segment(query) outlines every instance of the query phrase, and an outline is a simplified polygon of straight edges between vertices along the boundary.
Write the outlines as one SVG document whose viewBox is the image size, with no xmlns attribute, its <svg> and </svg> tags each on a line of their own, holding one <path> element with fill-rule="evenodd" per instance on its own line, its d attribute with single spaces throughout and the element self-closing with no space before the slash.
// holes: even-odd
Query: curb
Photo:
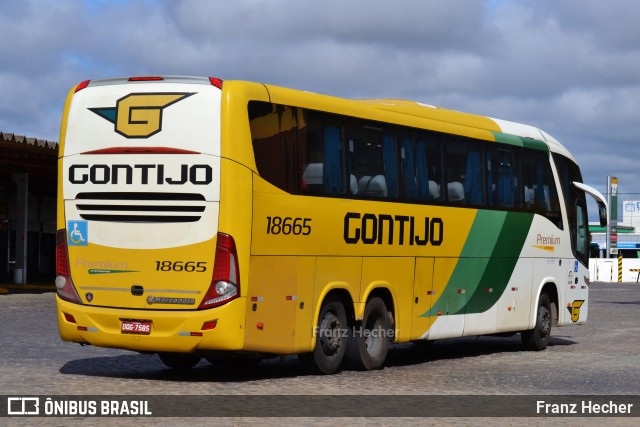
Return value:
<svg viewBox="0 0 640 427">
<path fill-rule="evenodd" d="M 55 292 L 55 285 L 45 285 L 23 284 L 2 284 L 0 287 L 0 295 L 5 295 L 17 293 L 36 293 Z"/>
</svg>

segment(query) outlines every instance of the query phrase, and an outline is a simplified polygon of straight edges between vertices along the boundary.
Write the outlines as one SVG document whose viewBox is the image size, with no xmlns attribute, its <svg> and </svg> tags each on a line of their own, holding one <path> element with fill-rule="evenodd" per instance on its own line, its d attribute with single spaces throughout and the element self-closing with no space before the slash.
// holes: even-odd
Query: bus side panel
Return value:
<svg viewBox="0 0 640 427">
<path fill-rule="evenodd" d="M 574 259 L 562 260 L 567 266 L 568 271 L 565 278 L 559 285 L 564 288 L 564 302 L 559 303 L 559 311 L 558 326 L 564 326 L 574 324 L 585 324 L 588 313 L 588 273 L 587 268 Z"/>
<path fill-rule="evenodd" d="M 349 293 L 355 305 L 354 309 L 357 317 L 363 310 L 360 297 L 361 295 L 361 281 L 363 266 L 363 259 L 360 257 L 334 257 L 325 256 L 317 258 L 315 277 L 314 295 L 315 315 L 312 319 L 314 326 L 317 322 L 322 303 L 328 293 L 334 289 L 344 289 Z"/>
<path fill-rule="evenodd" d="M 316 266 L 316 257 L 309 256 L 305 257 L 298 257 L 298 280 L 296 308 L 295 328 L 294 347 L 293 352 L 305 352 L 313 349 L 315 327 L 314 315 L 317 315 L 314 311 L 314 286 Z"/>
<path fill-rule="evenodd" d="M 450 287 L 447 286 L 455 270 L 458 263 L 458 258 L 436 258 L 434 265 L 434 280 L 432 305 L 428 311 L 422 315 L 435 319 L 429 331 L 428 335 L 429 339 L 435 339 L 457 337 L 462 336 L 464 329 L 464 314 L 453 315 L 452 307 L 459 307 L 464 306 L 465 301 L 465 294 L 457 293 L 457 290 L 451 291 Z"/>
<path fill-rule="evenodd" d="M 57 230 L 61 230 L 66 228 L 66 223 L 64 205 L 64 198 L 61 196 L 63 191 L 63 178 L 61 173 L 58 173 L 57 178 L 57 195 L 58 193 L 57 202 Z M 57 163 L 58 171 L 62 170 L 63 166 L 63 158 L 59 157 Z"/>
<path fill-rule="evenodd" d="M 292 352 L 294 343 L 296 308 L 298 298 L 297 291 L 299 277 L 313 272 L 304 272 L 299 269 L 298 257 L 290 256 L 253 256 L 250 261 L 251 281 L 250 292 L 247 297 L 247 324 L 245 350 L 261 351 L 286 354 Z"/>
<path fill-rule="evenodd" d="M 563 307 L 566 312 L 566 282 L 568 274 L 564 266 L 568 264 L 566 259 L 556 258 L 540 258 L 534 260 L 533 276 L 530 299 L 530 314 L 527 329 L 531 329 L 535 326 L 537 314 L 537 308 L 542 290 L 545 285 L 553 286 L 557 291 L 559 311 L 558 312 L 558 321 L 560 325 L 565 321 Z"/>
<path fill-rule="evenodd" d="M 574 265 L 573 283 L 569 286 L 570 288 L 567 293 L 567 315 L 570 320 L 567 324 L 583 324 L 587 321 L 589 304 L 589 271 L 587 267 L 579 263 L 578 264 L 576 269 Z M 563 310 L 562 305 L 558 309 Z M 568 307 L 569 303 L 572 307 Z"/>
<path fill-rule="evenodd" d="M 63 170 L 63 157 L 67 128 L 69 111 L 76 87 L 74 87 L 69 91 L 64 105 L 60 131 L 60 137 L 58 151 L 58 159 L 57 166 L 59 171 Z M 63 191 L 63 175 L 59 172 L 57 175 L 57 230 L 65 229 L 66 225 L 64 207 L 64 197 L 62 197 Z"/>
<path fill-rule="evenodd" d="M 394 307 L 387 307 L 388 311 L 395 310 L 395 342 L 405 342 L 410 340 L 411 326 L 411 319 L 408 315 L 412 308 L 413 283 L 415 266 L 415 259 L 408 257 L 368 257 L 363 259 L 361 286 L 362 292 L 361 301 L 366 301 L 370 293 L 377 288 L 388 289 L 392 295 Z"/>
<path fill-rule="evenodd" d="M 510 280 L 503 294 L 496 304 L 497 312 L 497 322 L 495 332 L 507 332 L 524 330 L 528 328 L 531 311 L 531 281 L 533 274 L 534 259 L 528 258 L 521 258 L 518 262 Z"/>
<path fill-rule="evenodd" d="M 250 277 L 249 272 L 249 263 L 251 247 L 252 196 L 253 184 L 251 171 L 235 162 L 222 158 L 220 162 L 221 172 L 220 195 L 220 210 L 218 224 L 218 231 L 231 235 L 235 240 L 240 272 L 240 296 L 247 295 Z"/>
<path fill-rule="evenodd" d="M 427 339 L 428 331 L 437 318 L 433 316 L 421 316 L 431 308 L 434 299 L 433 292 L 434 258 L 416 258 L 414 283 L 413 288 L 413 303 L 411 322 L 411 333 L 410 340 L 423 339 Z"/>
<path fill-rule="evenodd" d="M 250 292 L 247 296 L 247 325 L 245 350 L 285 354 L 312 350 L 315 344 L 317 321 L 321 306 L 327 294 L 335 289 L 346 290 L 356 303 L 361 288 L 360 283 L 363 266 L 362 258 L 356 257 L 273 256 L 252 256 L 251 261 L 251 275 Z M 375 273 L 374 277 L 385 277 Z"/>
</svg>

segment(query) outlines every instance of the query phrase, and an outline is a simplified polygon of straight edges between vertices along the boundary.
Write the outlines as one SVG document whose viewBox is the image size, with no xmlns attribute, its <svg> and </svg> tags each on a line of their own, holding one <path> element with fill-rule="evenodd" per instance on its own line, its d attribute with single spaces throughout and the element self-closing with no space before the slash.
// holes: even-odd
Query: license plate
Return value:
<svg viewBox="0 0 640 427">
<path fill-rule="evenodd" d="M 151 321 L 141 321 L 127 320 L 123 320 L 121 326 L 121 333 L 126 334 L 130 334 L 149 335 L 151 331 Z"/>
</svg>

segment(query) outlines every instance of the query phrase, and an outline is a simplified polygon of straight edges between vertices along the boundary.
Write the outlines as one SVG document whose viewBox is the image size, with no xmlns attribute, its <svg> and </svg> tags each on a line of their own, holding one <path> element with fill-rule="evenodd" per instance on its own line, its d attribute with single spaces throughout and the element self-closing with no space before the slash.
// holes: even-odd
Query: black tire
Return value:
<svg viewBox="0 0 640 427">
<path fill-rule="evenodd" d="M 428 348 L 432 347 L 435 342 L 435 340 L 430 340 L 422 339 L 420 340 L 416 340 L 412 341 L 412 343 L 415 347 L 420 348 Z"/>
<path fill-rule="evenodd" d="M 374 370 L 383 368 L 390 344 L 394 338 L 388 332 L 391 328 L 391 322 L 386 305 L 382 299 L 378 297 L 374 297 L 367 302 L 361 326 L 350 330 L 346 356 L 349 367 L 358 370 Z"/>
<path fill-rule="evenodd" d="M 309 353 L 304 353 L 299 355 L 299 359 L 311 373 L 330 375 L 338 371 L 341 366 L 347 346 L 347 332 L 348 328 L 346 312 L 342 302 L 338 299 L 334 297 L 329 297 L 323 304 L 318 319 L 315 349 Z"/>
<path fill-rule="evenodd" d="M 545 293 L 541 294 L 537 310 L 537 315 L 536 322 L 534 329 L 522 332 L 521 337 L 524 348 L 531 351 L 542 351 L 547 347 L 551 333 L 552 318 L 551 307 L 549 296 Z"/>
<path fill-rule="evenodd" d="M 193 367 L 198 364 L 201 358 L 200 356 L 194 353 L 174 353 L 167 352 L 163 353 L 158 354 L 161 361 L 167 366 L 173 369 L 183 370 L 187 370 Z"/>
</svg>

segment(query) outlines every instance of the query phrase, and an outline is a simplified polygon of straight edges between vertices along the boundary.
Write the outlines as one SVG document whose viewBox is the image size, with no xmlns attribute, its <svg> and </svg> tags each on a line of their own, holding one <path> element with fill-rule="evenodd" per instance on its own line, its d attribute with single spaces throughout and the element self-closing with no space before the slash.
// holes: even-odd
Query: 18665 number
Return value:
<svg viewBox="0 0 640 427">
<path fill-rule="evenodd" d="M 155 261 L 156 265 L 156 271 L 161 271 L 166 272 L 170 271 L 181 272 L 181 271 L 188 272 L 205 272 L 207 269 L 207 262 L 183 261 L 170 261 L 166 260 L 162 261 L 157 260 L 159 261 Z"/>
<path fill-rule="evenodd" d="M 311 218 L 296 218 L 286 217 L 284 218 L 277 216 L 272 217 L 268 215 L 267 220 L 267 234 L 280 235 L 278 234 L 289 235 L 309 235 L 311 232 Z"/>
</svg>

